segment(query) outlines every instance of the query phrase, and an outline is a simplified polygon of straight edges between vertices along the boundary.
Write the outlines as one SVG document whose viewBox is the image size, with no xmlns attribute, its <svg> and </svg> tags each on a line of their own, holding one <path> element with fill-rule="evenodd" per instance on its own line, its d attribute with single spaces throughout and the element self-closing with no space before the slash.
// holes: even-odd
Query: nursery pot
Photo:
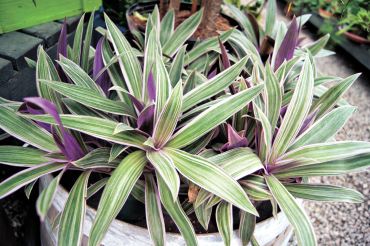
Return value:
<svg viewBox="0 0 370 246">
<path fill-rule="evenodd" d="M 145 228 L 130 224 L 126 222 L 115 219 L 111 224 L 101 244 L 105 246 L 143 246 L 152 245 L 148 230 Z M 256 224 L 254 235 L 257 241 L 262 245 L 287 245 L 292 233 L 292 229 L 286 216 L 280 211 L 275 218 L 270 218 Z M 59 185 L 51 207 L 44 221 L 41 225 L 41 240 L 42 246 L 57 246 L 57 236 L 58 226 L 53 226 L 54 221 L 63 208 L 68 197 L 68 193 L 63 187 Z M 220 246 L 224 245 L 221 237 L 219 233 L 210 233 L 206 234 L 198 234 L 197 238 L 200 246 Z M 85 218 L 83 226 L 83 234 L 82 245 L 87 245 L 90 230 L 96 214 L 96 210 L 94 208 L 87 206 Z M 181 235 L 176 233 L 166 233 L 166 244 L 171 246 L 186 245 Z M 40 178 L 40 190 L 46 188 L 54 177 L 50 174 Z M 238 236 L 238 232 L 234 230 L 232 241 L 232 245 L 242 245 Z"/>
<path fill-rule="evenodd" d="M 350 32 L 344 32 L 344 34 L 346 37 L 348 39 L 356 43 L 361 44 L 370 44 L 370 40 L 367 39 L 354 33 Z"/>
</svg>

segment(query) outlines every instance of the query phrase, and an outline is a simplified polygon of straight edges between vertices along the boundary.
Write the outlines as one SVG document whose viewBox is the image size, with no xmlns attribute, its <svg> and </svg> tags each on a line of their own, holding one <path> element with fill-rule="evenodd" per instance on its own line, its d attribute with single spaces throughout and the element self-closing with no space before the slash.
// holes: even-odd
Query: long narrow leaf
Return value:
<svg viewBox="0 0 370 246">
<path fill-rule="evenodd" d="M 252 88 L 245 90 L 223 100 L 207 109 L 196 117 L 185 126 L 179 130 L 169 142 L 167 146 L 173 147 L 180 148 L 185 146 L 195 141 L 211 130 L 216 126 L 220 124 L 247 105 L 254 98 L 259 94 L 263 87 L 263 85 L 259 85 Z"/>
<path fill-rule="evenodd" d="M 89 171 L 81 174 L 72 188 L 70 192 L 66 203 L 61 216 L 59 225 L 58 240 L 58 245 L 63 246 L 67 246 L 80 245 L 82 240 L 83 234 L 83 224 L 85 215 L 86 207 L 87 184 L 91 172 Z"/>
<path fill-rule="evenodd" d="M 49 162 L 50 161 L 49 159 L 45 157 L 46 152 L 34 148 L 15 146 L 0 145 L 0 163 L 12 166 L 29 167 L 35 166 L 38 165 Z"/>
<path fill-rule="evenodd" d="M 228 175 L 219 167 L 213 164 L 207 160 L 199 156 L 192 155 L 182 151 L 170 148 L 165 148 L 164 150 L 167 155 L 172 159 L 174 164 L 179 172 L 194 183 L 245 211 L 255 214 L 258 213 L 238 183 Z"/>
<path fill-rule="evenodd" d="M 0 198 L 2 198 L 35 180 L 44 175 L 61 170 L 64 166 L 64 164 L 60 164 L 52 163 L 50 164 L 46 164 L 29 168 L 19 172 L 0 183 Z"/>
<path fill-rule="evenodd" d="M 266 181 L 269 188 L 281 209 L 285 214 L 292 225 L 296 234 L 299 245 L 305 246 L 306 245 L 308 246 L 317 245 L 314 231 L 309 219 L 304 210 L 297 202 L 294 198 L 284 186 L 280 183 L 278 179 L 273 176 L 265 176 Z"/>
<path fill-rule="evenodd" d="M 179 200 L 173 201 L 172 194 L 163 180 L 158 174 L 157 176 L 157 180 L 159 191 L 161 201 L 165 209 L 175 223 L 180 232 L 184 239 L 187 245 L 198 245 L 196 235 L 193 227 L 189 219 L 186 215 L 179 202 Z"/>
<path fill-rule="evenodd" d="M 18 115 L 11 109 L 6 107 L 0 106 L 0 128 L 11 135 L 42 150 L 51 151 L 57 151 L 59 150 L 56 145 L 52 136 L 52 135 L 42 128 L 33 123 L 33 122 Z"/>
<path fill-rule="evenodd" d="M 159 194 L 158 190 L 156 186 L 155 181 L 152 175 L 145 175 L 145 200 L 146 218 L 148 230 L 153 243 L 156 246 L 161 246 L 165 244 L 165 229 L 163 216 L 161 206 Z"/>
<path fill-rule="evenodd" d="M 141 151 L 136 151 L 127 156 L 114 171 L 108 181 L 102 195 L 94 222 L 91 229 L 89 241 L 89 245 L 94 246 L 99 246 L 110 224 L 120 211 L 129 195 L 134 185 L 142 173 L 143 170 L 146 163 L 145 153 Z"/>
<path fill-rule="evenodd" d="M 229 203 L 225 202 L 221 202 L 217 207 L 216 212 L 216 221 L 218 230 L 221 235 L 222 238 L 225 246 L 230 246 L 231 244 L 231 240 L 233 233 L 233 224 L 232 205 Z"/>
</svg>

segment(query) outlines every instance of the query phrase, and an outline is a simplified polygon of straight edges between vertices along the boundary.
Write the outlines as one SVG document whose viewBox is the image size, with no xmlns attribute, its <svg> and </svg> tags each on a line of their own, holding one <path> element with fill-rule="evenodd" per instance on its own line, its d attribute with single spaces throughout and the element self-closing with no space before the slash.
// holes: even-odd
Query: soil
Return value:
<svg viewBox="0 0 370 246">
<path fill-rule="evenodd" d="M 216 26 L 216 30 L 212 30 L 202 29 L 198 28 L 194 34 L 192 39 L 200 39 L 202 40 L 211 37 L 218 36 L 220 31 L 221 32 L 226 31 L 231 29 L 232 27 L 228 19 L 227 19 L 221 15 L 219 15 L 215 21 Z M 190 16 L 192 15 L 191 11 L 187 10 L 181 10 L 176 14 L 175 23 L 175 28 L 178 26 Z M 139 18 L 137 16 L 131 15 L 130 17 L 136 27 L 137 27 L 142 31 L 146 30 L 145 29 L 146 21 Z"/>
</svg>

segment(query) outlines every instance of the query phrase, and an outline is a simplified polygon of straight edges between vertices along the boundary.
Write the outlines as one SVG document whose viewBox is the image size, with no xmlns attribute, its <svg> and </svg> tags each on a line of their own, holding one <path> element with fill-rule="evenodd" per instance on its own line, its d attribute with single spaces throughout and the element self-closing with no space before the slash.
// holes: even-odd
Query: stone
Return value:
<svg viewBox="0 0 370 246">
<path fill-rule="evenodd" d="M 36 59 L 37 53 L 37 46 L 43 42 L 43 40 L 39 38 L 31 36 L 27 34 L 19 32 L 11 32 L 1 35 L 0 36 L 0 56 L 7 59 L 11 61 L 15 70 L 20 70 L 26 67 L 27 65 L 24 58 L 25 56 L 32 59 Z"/>
<path fill-rule="evenodd" d="M 21 101 L 22 101 L 24 97 L 26 97 L 37 96 L 36 77 L 35 73 L 35 69 L 27 67 L 18 73 L 4 84 L 0 86 L 0 96 L 10 100 Z"/>
<path fill-rule="evenodd" d="M 14 75 L 15 71 L 13 69 L 12 63 L 8 60 L 1 58 L 0 59 L 0 83 L 8 81 L 10 77 Z"/>
<path fill-rule="evenodd" d="M 62 24 L 55 22 L 48 22 L 50 23 L 46 23 L 21 30 L 23 32 L 42 39 L 46 45 L 46 47 L 50 47 L 56 43 L 57 43 L 62 25 Z"/>
</svg>

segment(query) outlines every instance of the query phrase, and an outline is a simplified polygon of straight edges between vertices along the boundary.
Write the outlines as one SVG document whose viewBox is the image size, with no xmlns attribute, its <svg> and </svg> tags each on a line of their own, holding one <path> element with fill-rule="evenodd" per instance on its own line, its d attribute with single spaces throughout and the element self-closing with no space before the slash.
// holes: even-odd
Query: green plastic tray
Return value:
<svg viewBox="0 0 370 246">
<path fill-rule="evenodd" d="M 48 22 L 55 20 L 62 19 L 65 17 L 74 16 L 86 12 L 90 12 L 98 9 L 101 4 L 101 0 L 0 0 L 0 34 Z"/>
</svg>

